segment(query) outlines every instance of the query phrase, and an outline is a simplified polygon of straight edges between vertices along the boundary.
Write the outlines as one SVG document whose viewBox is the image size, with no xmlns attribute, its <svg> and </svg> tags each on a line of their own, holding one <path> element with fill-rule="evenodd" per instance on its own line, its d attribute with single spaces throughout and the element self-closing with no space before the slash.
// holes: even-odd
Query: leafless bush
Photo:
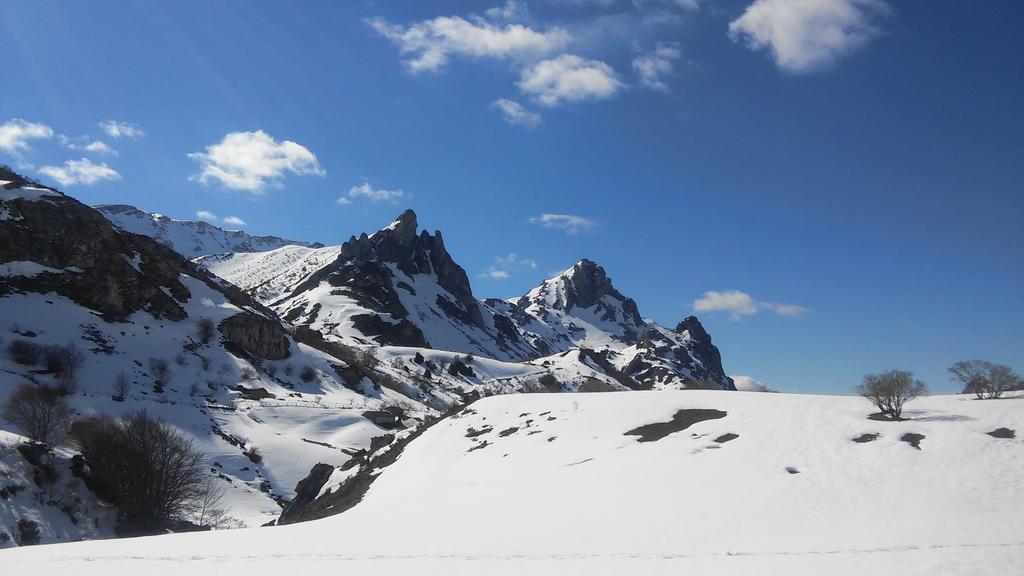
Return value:
<svg viewBox="0 0 1024 576">
<path fill-rule="evenodd" d="M 877 374 L 868 374 L 857 388 L 858 393 L 878 408 L 880 412 L 895 420 L 901 419 L 902 410 L 905 403 L 926 393 L 926 387 L 924 383 L 914 378 L 912 373 L 908 371 L 892 370 Z"/>
<path fill-rule="evenodd" d="M 244 380 L 249 381 L 256 379 L 259 376 L 256 370 L 248 366 L 243 367 L 241 372 L 241 376 Z"/>
<path fill-rule="evenodd" d="M 285 375 L 290 376 L 292 375 L 294 371 L 294 367 L 290 364 L 286 364 L 284 370 Z"/>
<path fill-rule="evenodd" d="M 186 356 L 183 354 L 178 353 L 175 357 L 175 363 L 180 366 L 184 366 L 186 364 L 187 360 Z"/>
<path fill-rule="evenodd" d="M 123 372 L 120 372 L 116 378 L 114 384 L 114 400 L 119 401 L 123 401 L 127 396 L 130 390 L 130 381 L 127 375 Z"/>
<path fill-rule="evenodd" d="M 20 340 L 14 340 L 9 344 L 7 349 L 10 359 L 17 363 L 28 366 L 33 366 L 38 363 L 42 352 L 42 347 L 34 342 Z"/>
<path fill-rule="evenodd" d="M 198 321 L 197 328 L 197 334 L 201 343 L 205 345 L 211 342 L 216 333 L 216 328 L 214 322 L 209 318 L 202 318 Z"/>
<path fill-rule="evenodd" d="M 197 502 L 204 498 L 204 469 L 201 455 L 184 436 L 167 424 L 149 417 L 143 412 L 135 412 L 115 420 L 107 417 L 99 417 L 77 422 L 72 427 L 72 436 L 89 465 L 90 481 L 103 496 L 117 505 L 119 510 L 118 530 L 122 535 L 159 533 L 176 520 L 186 518 Z"/>
<path fill-rule="evenodd" d="M 195 396 L 199 395 L 200 391 L 198 384 L 194 383 L 193 382 L 190 386 L 189 391 L 190 396 Z"/>
<path fill-rule="evenodd" d="M 312 366 L 307 364 L 302 368 L 300 372 L 299 377 L 303 382 L 310 382 L 316 378 L 316 370 Z"/>
<path fill-rule="evenodd" d="M 171 375 L 169 364 L 165 359 L 155 358 L 149 359 L 150 373 L 154 381 L 154 392 L 158 393 L 162 393 L 166 385 L 169 383 Z"/>
<path fill-rule="evenodd" d="M 52 389 L 24 384 L 15 389 L 4 404 L 3 417 L 10 422 L 34 443 L 51 445 L 62 439 L 71 417 L 71 411 L 58 392 Z"/>
<path fill-rule="evenodd" d="M 981 360 L 959 361 L 948 368 L 948 372 L 957 380 L 964 384 L 963 393 L 973 393 L 980 399 L 993 399 L 1001 397 L 1003 393 L 1017 389 L 1024 382 L 1010 367 Z"/>
</svg>

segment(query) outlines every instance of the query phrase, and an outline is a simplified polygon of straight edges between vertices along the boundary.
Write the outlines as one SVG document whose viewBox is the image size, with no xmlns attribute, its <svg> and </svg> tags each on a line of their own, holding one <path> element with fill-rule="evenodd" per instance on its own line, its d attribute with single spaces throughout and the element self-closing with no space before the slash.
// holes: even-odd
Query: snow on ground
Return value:
<svg viewBox="0 0 1024 576">
<path fill-rule="evenodd" d="M 789 575 L 942 574 L 1024 574 L 1024 536 L 1020 532 L 1024 503 L 1024 396 L 985 402 L 962 396 L 928 397 L 910 403 L 905 423 L 868 420 L 869 406 L 860 398 L 702 391 L 591 394 L 525 394 L 484 398 L 461 415 L 443 421 L 412 442 L 396 463 L 382 472 L 360 505 L 339 516 L 292 526 L 22 548 L 0 552 L 0 562 L 13 573 L 150 574 L 278 575 L 284 571 L 315 570 L 354 574 L 785 574 Z M 726 414 L 645 443 L 625 432 L 647 424 L 670 422 L 679 410 L 719 410 Z M 1017 430 L 1017 438 L 996 438 L 986 433 L 1002 427 Z M 900 439 L 905 433 L 923 434 L 919 449 Z M 881 434 L 871 442 L 853 442 L 864 434 Z"/>
</svg>

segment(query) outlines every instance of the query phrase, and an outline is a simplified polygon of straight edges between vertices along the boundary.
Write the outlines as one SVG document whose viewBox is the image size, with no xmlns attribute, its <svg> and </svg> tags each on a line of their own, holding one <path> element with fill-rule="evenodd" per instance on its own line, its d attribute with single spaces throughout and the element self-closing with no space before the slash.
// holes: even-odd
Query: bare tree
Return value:
<svg viewBox="0 0 1024 576">
<path fill-rule="evenodd" d="M 864 377 L 864 381 L 857 388 L 858 393 L 878 408 L 880 412 L 895 420 L 901 419 L 902 410 L 905 403 L 926 393 L 926 387 L 924 383 L 914 378 L 911 371 L 890 370 L 879 374 L 870 374 Z"/>
<path fill-rule="evenodd" d="M 4 405 L 3 417 L 17 427 L 31 442 L 48 445 L 54 444 L 63 437 L 71 417 L 71 411 L 58 392 L 52 389 L 25 384 L 18 387 L 10 396 Z"/>
<path fill-rule="evenodd" d="M 113 399 L 117 401 L 123 401 L 127 396 L 130 390 L 130 381 L 127 375 L 123 372 L 120 372 L 116 378 L 114 384 L 114 395 Z"/>
<path fill-rule="evenodd" d="M 199 497 L 192 503 L 194 522 L 200 526 L 218 527 L 227 515 L 227 511 L 223 507 L 224 489 L 217 476 L 207 475 L 201 484 Z"/>
<path fill-rule="evenodd" d="M 89 465 L 90 478 L 103 496 L 116 504 L 119 510 L 119 532 L 124 535 L 158 533 L 176 520 L 186 518 L 204 496 L 203 483 L 206 476 L 201 453 L 194 448 L 189 440 L 171 426 L 149 417 L 143 412 L 135 412 L 114 420 L 105 416 L 77 422 L 72 427 L 72 436 Z"/>
<path fill-rule="evenodd" d="M 36 343 L 25 340 L 13 340 L 8 346 L 7 350 L 10 357 L 16 363 L 28 366 L 32 366 L 38 363 L 42 351 L 42 347 Z"/>
<path fill-rule="evenodd" d="M 998 398 L 1004 393 L 1015 389 L 1022 384 L 1021 378 L 1010 367 L 981 360 L 959 361 L 948 368 L 948 372 L 957 380 L 964 384 L 963 393 L 973 393 L 980 399 L 986 398 L 991 399 Z"/>
<path fill-rule="evenodd" d="M 149 361 L 151 375 L 154 380 L 154 392 L 158 393 L 162 393 L 170 378 L 170 368 L 168 363 L 165 359 L 151 358 Z"/>
</svg>

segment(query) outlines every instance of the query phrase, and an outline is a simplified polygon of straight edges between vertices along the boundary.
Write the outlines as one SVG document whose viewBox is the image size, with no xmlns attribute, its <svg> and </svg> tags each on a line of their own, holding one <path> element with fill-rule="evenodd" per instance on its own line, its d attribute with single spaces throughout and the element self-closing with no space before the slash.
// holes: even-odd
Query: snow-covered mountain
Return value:
<svg viewBox="0 0 1024 576">
<path fill-rule="evenodd" d="M 0 552 L 0 563 L 13 574 L 75 574 L 79 576 L 199 574 L 277 576 L 283 573 L 336 571 L 347 574 L 629 575 L 706 574 L 732 576 L 758 574 L 864 576 L 1024 574 L 1024 544 L 1020 536 L 1024 458 L 1022 398 L 980 402 L 964 396 L 934 396 L 913 401 L 902 422 L 868 420 L 871 407 L 858 397 L 699 391 L 571 395 L 525 394 L 485 398 L 430 428 L 407 446 L 399 459 L 380 471 L 360 503 L 340 515 L 286 526 L 35 547 Z M 344 495 L 344 477 L 333 473 L 308 489 L 325 500 Z M 992 436 L 1000 428 L 1016 430 L 1017 439 Z"/>
<path fill-rule="evenodd" d="M 364 346 L 400 346 L 460 352 L 508 362 L 521 362 L 557 355 L 563 364 L 567 354 L 576 362 L 601 374 L 612 389 L 641 389 L 704 387 L 735 388 L 722 369 L 720 354 L 696 317 L 685 318 L 675 329 L 667 329 L 641 317 L 635 302 L 620 293 L 600 265 L 586 259 L 515 300 L 476 299 L 466 273 L 447 252 L 440 232 L 419 231 L 415 213 L 408 209 L 389 225 L 371 235 L 354 236 L 342 246 L 315 249 L 291 246 L 256 254 L 223 254 L 197 260 L 217 275 L 245 289 L 290 322 L 309 327 L 331 340 Z"/>
<path fill-rule="evenodd" d="M 160 214 L 147 212 L 129 205 L 99 205 L 95 208 L 120 228 L 127 231 L 148 236 L 170 247 L 187 258 L 194 258 L 199 256 L 229 252 L 261 252 L 291 245 L 319 247 L 320 244 L 283 239 L 275 236 L 254 236 L 240 230 L 226 230 L 203 221 L 176 220 Z"/>
<path fill-rule="evenodd" d="M 79 418 L 101 413 L 114 416 L 141 409 L 174 425 L 205 455 L 213 476 L 226 487 L 230 515 L 251 526 L 275 519 L 299 482 L 317 462 L 341 466 L 371 446 L 373 438 L 390 433 L 369 416 L 388 407 L 400 407 L 409 425 L 458 398 L 436 382 L 420 389 L 399 381 L 397 368 L 359 363 L 357 351 L 300 343 L 268 308 L 151 238 L 123 231 L 97 211 L 59 192 L 0 168 L 0 406 L 19 385 L 57 386 L 56 376 L 34 361 L 17 359 L 7 348 L 15 343 L 28 347 L 73 346 L 82 353 L 83 363 L 75 375 L 75 389 L 65 398 Z M 25 481 L 34 469 L 15 449 L 18 429 L 0 415 L 0 534 L 13 534 L 17 520 L 37 522 L 43 542 L 110 536 L 114 527 L 110 508 L 94 501 L 67 469 L 70 453 L 62 448 L 44 457 L 59 471 L 57 494 Z M 130 391 L 124 399 L 116 398 L 115 382 L 122 373 L 130 382 Z M 154 363 L 164 363 L 170 380 L 159 390 Z M 215 329 L 203 338 L 201 323 L 209 321 Z M 10 539 L 0 538 L 0 547 L 14 545 Z"/>
</svg>

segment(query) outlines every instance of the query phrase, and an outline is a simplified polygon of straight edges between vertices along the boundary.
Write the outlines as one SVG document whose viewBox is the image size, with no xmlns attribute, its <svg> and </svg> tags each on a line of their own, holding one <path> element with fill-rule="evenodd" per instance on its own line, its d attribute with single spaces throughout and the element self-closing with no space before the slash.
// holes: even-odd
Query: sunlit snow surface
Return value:
<svg viewBox="0 0 1024 576">
<path fill-rule="evenodd" d="M 102 575 L 339 573 L 344 574 L 780 574 L 793 575 L 940 574 L 1024 574 L 1024 499 L 1024 397 L 982 402 L 966 396 L 929 397 L 912 402 L 906 414 L 913 419 L 897 423 L 868 420 L 869 406 L 860 398 L 730 392 L 668 391 L 594 394 L 524 394 L 488 398 L 473 404 L 469 413 L 442 422 L 413 442 L 395 464 L 384 470 L 361 504 L 339 516 L 293 526 L 31 547 L 0 551 L 4 573 Z M 622 433 L 645 424 L 669 421 L 678 410 L 694 408 L 725 410 L 725 418 L 701 422 L 651 443 Z M 925 435 L 920 451 L 899 439 L 907 431 Z M 997 439 L 985 433 L 1001 427 L 1017 430 L 1017 439 Z M 855 443 L 851 439 L 866 433 L 882 434 L 873 442 Z M 728 432 L 739 436 L 728 442 L 714 441 Z M 491 430 L 469 439 L 468 430 Z"/>
</svg>

